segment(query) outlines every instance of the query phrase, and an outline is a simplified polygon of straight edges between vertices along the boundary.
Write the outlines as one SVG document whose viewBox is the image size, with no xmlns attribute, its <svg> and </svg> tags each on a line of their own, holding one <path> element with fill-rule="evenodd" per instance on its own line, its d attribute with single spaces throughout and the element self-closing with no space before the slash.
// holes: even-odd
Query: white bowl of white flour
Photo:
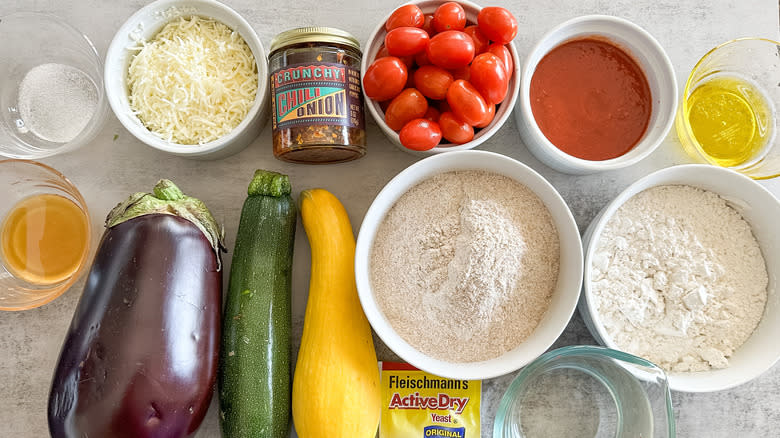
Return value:
<svg viewBox="0 0 780 438">
<path fill-rule="evenodd" d="M 780 216 L 780 202 L 758 183 L 735 172 L 709 165 L 683 165 L 664 169 L 648 175 L 630 186 L 601 211 L 582 236 L 585 253 L 583 293 L 580 299 L 579 308 L 587 327 L 600 344 L 651 360 L 667 371 L 672 391 L 705 392 L 723 390 L 745 383 L 766 371 L 780 358 L 780 344 L 776 339 L 780 329 L 780 295 L 776 281 L 780 272 L 780 238 L 777 221 Z"/>
<path fill-rule="evenodd" d="M 542 177 L 524 164 L 499 154 L 481 151 L 457 151 L 424 159 L 403 171 L 385 186 L 366 213 L 357 241 L 355 266 L 357 285 L 362 306 L 371 325 L 387 346 L 402 358 L 418 368 L 440 376 L 459 379 L 482 379 L 496 377 L 519 369 L 546 351 L 564 330 L 576 306 L 582 279 L 582 249 L 578 229 L 568 207 L 554 188 Z"/>
</svg>

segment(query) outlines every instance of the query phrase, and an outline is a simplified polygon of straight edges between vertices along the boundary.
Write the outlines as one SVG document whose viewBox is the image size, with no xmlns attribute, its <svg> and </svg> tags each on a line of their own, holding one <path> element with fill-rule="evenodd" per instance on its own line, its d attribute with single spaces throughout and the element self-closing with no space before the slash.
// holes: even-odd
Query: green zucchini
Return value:
<svg viewBox="0 0 780 438">
<path fill-rule="evenodd" d="M 288 176 L 258 169 L 248 189 L 248 195 L 242 210 L 231 267 L 227 299 L 224 313 L 219 375 L 220 424 L 223 438 L 280 438 L 289 436 L 290 402 L 290 371 L 291 277 L 294 237 L 296 225 L 296 207 L 290 195 L 291 189 Z"/>
</svg>

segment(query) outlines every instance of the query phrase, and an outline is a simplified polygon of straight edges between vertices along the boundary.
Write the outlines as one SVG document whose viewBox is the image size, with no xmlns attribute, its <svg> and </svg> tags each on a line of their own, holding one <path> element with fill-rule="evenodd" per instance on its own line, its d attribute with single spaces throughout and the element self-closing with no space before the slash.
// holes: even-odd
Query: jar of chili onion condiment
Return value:
<svg viewBox="0 0 780 438">
<path fill-rule="evenodd" d="M 271 41 L 269 62 L 272 109 L 273 148 L 275 157 L 285 161 L 300 163 L 335 163 L 349 161 L 362 157 L 366 151 L 366 143 L 363 101 L 360 77 L 361 52 L 359 43 L 351 34 L 338 29 L 326 27 L 306 27 L 286 31 L 279 34 Z"/>
</svg>

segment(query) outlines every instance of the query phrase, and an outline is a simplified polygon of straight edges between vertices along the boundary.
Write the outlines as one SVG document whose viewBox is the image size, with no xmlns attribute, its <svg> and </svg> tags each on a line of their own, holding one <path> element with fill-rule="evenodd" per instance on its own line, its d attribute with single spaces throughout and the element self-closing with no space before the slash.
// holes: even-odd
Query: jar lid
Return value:
<svg viewBox="0 0 780 438">
<path fill-rule="evenodd" d="M 357 50 L 360 50 L 360 43 L 354 36 L 347 32 L 340 29 L 329 27 L 303 27 L 285 31 L 280 33 L 273 38 L 271 42 L 269 52 L 272 52 L 283 47 L 295 44 L 311 42 L 335 43 L 350 46 Z"/>
</svg>

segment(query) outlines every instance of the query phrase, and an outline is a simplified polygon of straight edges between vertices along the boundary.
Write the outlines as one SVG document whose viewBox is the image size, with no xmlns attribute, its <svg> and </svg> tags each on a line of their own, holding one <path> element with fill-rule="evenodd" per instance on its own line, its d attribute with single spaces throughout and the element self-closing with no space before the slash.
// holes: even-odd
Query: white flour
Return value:
<svg viewBox="0 0 780 438">
<path fill-rule="evenodd" d="M 768 275 L 760 249 L 748 223 L 717 194 L 688 186 L 660 186 L 638 193 L 621 207 L 605 226 L 592 261 L 592 289 L 600 317 L 609 335 L 621 349 L 646 358 L 670 371 L 698 371 L 728 367 L 728 357 L 746 341 L 761 319 L 767 298 Z"/>
<path fill-rule="evenodd" d="M 400 336 L 420 351 L 437 358 L 453 362 L 472 362 L 494 358 L 516 347 L 531 334 L 544 314 L 557 281 L 559 261 L 559 246 L 557 232 L 548 211 L 540 199 L 526 187 L 501 175 L 476 171 L 447 172 L 431 178 L 414 187 L 400 198 L 380 225 L 372 251 L 371 268 L 372 284 L 381 309 Z"/>
</svg>

